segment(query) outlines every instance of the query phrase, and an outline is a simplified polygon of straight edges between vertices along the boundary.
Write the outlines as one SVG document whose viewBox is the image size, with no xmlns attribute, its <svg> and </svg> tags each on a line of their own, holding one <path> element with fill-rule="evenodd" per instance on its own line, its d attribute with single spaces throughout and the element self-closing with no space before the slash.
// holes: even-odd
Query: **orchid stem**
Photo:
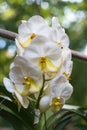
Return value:
<svg viewBox="0 0 87 130">
<path fill-rule="evenodd" d="M 36 100 L 30 97 L 28 97 L 28 99 L 34 102 L 36 102 Z"/>
<path fill-rule="evenodd" d="M 47 126 L 46 119 L 46 113 L 44 111 L 44 115 L 45 125 L 45 130 L 47 130 Z"/>
<path fill-rule="evenodd" d="M 43 92 L 45 80 L 45 75 L 43 73 L 43 82 L 42 87 L 39 94 L 36 106 L 36 108 L 39 108 L 39 103 Z"/>
</svg>

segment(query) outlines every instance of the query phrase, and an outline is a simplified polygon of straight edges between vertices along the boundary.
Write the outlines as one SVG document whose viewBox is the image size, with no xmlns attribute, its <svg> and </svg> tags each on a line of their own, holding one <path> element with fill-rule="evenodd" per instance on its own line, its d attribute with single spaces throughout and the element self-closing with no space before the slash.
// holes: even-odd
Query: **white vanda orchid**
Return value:
<svg viewBox="0 0 87 130">
<path fill-rule="evenodd" d="M 54 76 L 61 68 L 62 62 L 61 54 L 61 50 L 60 47 L 57 46 L 57 44 L 55 44 L 47 38 L 45 37 L 37 36 L 37 38 L 32 41 L 29 47 L 25 49 L 23 56 L 27 59 L 30 60 L 31 63 L 36 65 L 36 68 L 40 68 L 40 69 L 42 72 L 43 73 L 49 76 L 50 77 Z"/>
<path fill-rule="evenodd" d="M 52 20 L 52 27 L 51 38 L 57 45 L 61 47 L 61 49 L 66 48 L 68 48 L 69 44 L 69 39 L 66 33 L 65 32 L 65 31 L 60 25 L 57 18 L 55 17 L 53 17 Z"/>
<path fill-rule="evenodd" d="M 13 83 L 16 84 L 17 88 L 15 89 L 23 96 L 27 96 L 27 95 L 35 93 L 39 91 L 42 85 L 42 76 L 40 72 L 36 67 L 35 69 L 33 65 L 32 67 L 32 63 L 29 63 L 27 60 L 20 56 L 16 56 L 15 60 L 14 61 L 14 65 L 10 70 L 9 76 Z"/>
<path fill-rule="evenodd" d="M 33 94 L 34 94 L 40 91 L 42 84 L 42 76 L 39 70 L 35 69 L 33 65 L 32 67 L 32 63 L 31 65 L 27 60 L 20 56 L 16 56 L 16 59 L 15 57 L 14 62 L 10 70 L 9 76 L 10 78 L 10 80 L 6 78 L 4 79 L 4 83 L 7 90 L 15 95 L 18 101 L 24 108 L 27 108 L 29 103 L 29 101 L 28 100 L 30 95 Z M 27 101 L 27 105 L 26 103 Z"/>
<path fill-rule="evenodd" d="M 43 96 L 40 101 L 40 109 L 43 113 L 44 112 L 49 108 L 54 112 L 56 112 L 60 110 L 63 106 L 65 103 L 65 101 L 69 99 L 73 91 L 73 87 L 71 85 L 66 79 L 64 76 L 60 76 L 59 78 L 57 77 L 53 79 L 50 83 L 50 86 L 44 91 L 47 91 Z"/>
<path fill-rule="evenodd" d="M 63 49 L 62 54 L 62 65 L 59 75 L 63 75 L 62 74 L 67 78 L 65 79 L 70 80 L 70 76 L 72 71 L 73 63 L 71 59 L 71 51 L 68 47 L 67 49 Z"/>
<path fill-rule="evenodd" d="M 71 59 L 71 50 L 67 48 L 68 49 L 63 50 L 62 54 L 63 56 L 63 61 L 62 70 L 61 68 L 62 74 L 67 78 L 65 79 L 70 80 L 70 76 L 72 71 L 73 65 L 73 63 Z"/>
<path fill-rule="evenodd" d="M 32 16 L 28 21 L 23 21 L 21 25 L 19 26 L 18 31 L 19 36 L 18 37 L 18 41 L 21 46 L 25 48 L 26 47 L 28 47 L 32 40 L 38 36 L 44 36 L 48 37 L 49 33 L 51 29 L 46 22 L 41 16 L 37 15 L 36 16 Z"/>
</svg>

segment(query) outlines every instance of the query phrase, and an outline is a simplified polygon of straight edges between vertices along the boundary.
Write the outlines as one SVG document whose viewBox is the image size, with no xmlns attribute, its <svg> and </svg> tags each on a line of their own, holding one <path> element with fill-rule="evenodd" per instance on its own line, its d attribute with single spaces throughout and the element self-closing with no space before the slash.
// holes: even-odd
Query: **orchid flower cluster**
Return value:
<svg viewBox="0 0 87 130">
<path fill-rule="evenodd" d="M 13 62 L 10 66 L 9 78 L 4 77 L 3 81 L 6 89 L 11 93 L 12 93 L 13 97 L 18 105 L 19 110 L 21 107 L 28 108 L 30 104 L 30 102 L 34 102 L 35 106 L 35 112 L 38 116 L 41 113 L 46 112 L 49 108 L 53 113 L 57 112 L 62 108 L 65 103 L 65 101 L 69 99 L 73 91 L 73 87 L 72 86 L 69 82 L 73 64 L 71 60 L 71 52 L 69 48 L 69 39 L 65 31 L 60 25 L 57 18 L 55 17 L 52 18 L 52 24 L 50 27 L 47 23 L 41 16 L 37 15 L 32 17 L 27 21 L 22 21 L 21 25 L 19 25 L 18 32 L 18 36 L 15 40 L 16 45 L 17 49 L 17 54 Z"/>
</svg>

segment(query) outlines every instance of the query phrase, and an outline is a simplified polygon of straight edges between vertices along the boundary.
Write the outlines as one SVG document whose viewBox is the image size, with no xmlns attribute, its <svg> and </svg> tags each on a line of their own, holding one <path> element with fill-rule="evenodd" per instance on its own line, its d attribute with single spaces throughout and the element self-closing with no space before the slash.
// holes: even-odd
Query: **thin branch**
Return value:
<svg viewBox="0 0 87 130">
<path fill-rule="evenodd" d="M 4 38 L 10 39 L 11 40 L 15 40 L 15 39 L 18 35 L 18 34 L 11 31 L 8 31 L 4 29 L 0 29 L 0 36 Z M 73 57 L 81 60 L 87 61 L 87 56 L 77 51 L 71 50 L 72 54 Z"/>
<path fill-rule="evenodd" d="M 11 31 L 6 30 L 4 29 L 0 29 L 0 37 L 6 38 L 11 40 L 15 40 L 15 39 L 18 35 L 18 34 Z"/>
<path fill-rule="evenodd" d="M 81 53 L 77 51 L 71 50 L 72 54 L 72 57 L 82 60 L 87 61 L 87 55 Z"/>
</svg>

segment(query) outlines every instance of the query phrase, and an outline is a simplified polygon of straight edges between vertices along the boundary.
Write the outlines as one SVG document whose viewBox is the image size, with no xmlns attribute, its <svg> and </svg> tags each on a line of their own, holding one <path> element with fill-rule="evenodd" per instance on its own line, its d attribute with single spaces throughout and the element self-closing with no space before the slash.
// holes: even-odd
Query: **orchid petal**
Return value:
<svg viewBox="0 0 87 130">
<path fill-rule="evenodd" d="M 15 89 L 13 84 L 11 80 L 7 78 L 4 78 L 3 80 L 5 87 L 6 88 L 8 92 L 13 93 L 14 93 Z"/>
<path fill-rule="evenodd" d="M 18 84 L 23 82 L 23 76 L 21 75 L 23 75 L 22 71 L 20 67 L 14 66 L 10 71 L 9 75 L 11 80 L 15 83 L 19 83 Z"/>
<path fill-rule="evenodd" d="M 29 104 L 29 99 L 28 101 L 27 97 L 23 97 L 18 93 L 15 91 L 15 94 L 18 100 L 24 108 L 27 108 Z"/>
</svg>

